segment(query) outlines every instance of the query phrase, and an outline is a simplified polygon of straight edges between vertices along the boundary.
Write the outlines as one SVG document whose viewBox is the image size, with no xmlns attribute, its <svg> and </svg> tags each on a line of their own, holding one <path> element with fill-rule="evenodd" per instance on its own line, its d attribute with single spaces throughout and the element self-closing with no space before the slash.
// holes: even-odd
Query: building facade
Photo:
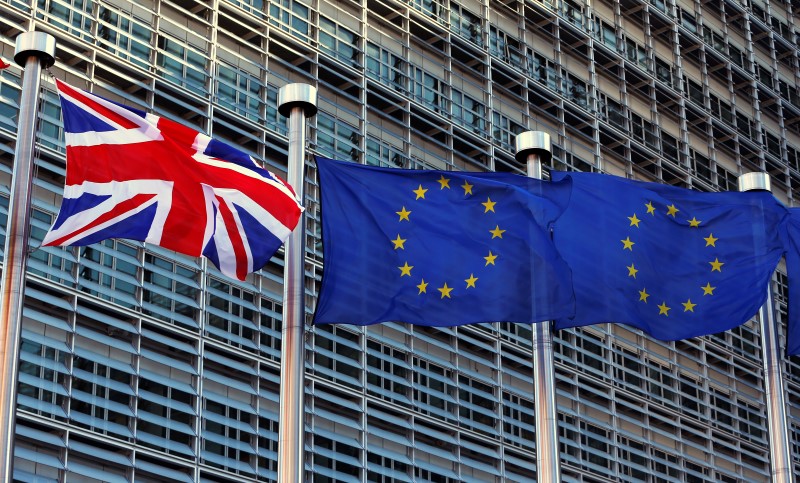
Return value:
<svg viewBox="0 0 800 483">
<path fill-rule="evenodd" d="M 36 0 L 0 0 L 0 58 L 12 60 L 16 35 L 34 29 L 57 37 L 57 60 L 51 75 L 114 100 L 171 118 L 242 148 L 277 172 L 286 173 L 286 120 L 277 113 L 277 88 L 290 82 L 307 82 L 319 88 L 319 114 L 309 122 L 310 152 L 375 165 L 465 170 L 525 171 L 514 159 L 514 136 L 525 130 L 547 131 L 555 144 L 551 168 L 603 172 L 708 191 L 736 190 L 739 173 L 768 171 L 776 197 L 793 206 L 800 191 L 800 4 L 775 0 L 558 0 Z M 277 465 L 282 274 L 281 254 L 244 283 L 225 278 L 210 263 L 134 242 L 112 239 L 86 248 L 39 248 L 39 243 L 56 214 L 65 174 L 65 152 L 60 109 L 53 83 L 47 80 L 40 108 L 31 246 L 22 335 L 14 477 L 20 482 L 275 482 Z M 317 482 L 535 482 L 536 456 L 530 326 L 502 323 L 435 329 L 389 323 L 373 327 L 309 326 L 306 338 L 305 479 Z M 753 321 L 727 333 L 671 343 L 659 342 L 619 325 L 603 325 L 557 332 L 554 341 L 562 473 L 564 482 L 768 482 L 769 452 L 758 324 Z M 5 231 L 22 70 L 17 65 L 0 72 L 0 230 Z M 306 300 L 311 314 L 323 269 L 316 174 L 311 166 L 306 191 Z M 784 360 L 794 474 L 800 474 L 800 357 Z M 786 323 L 786 275 L 776 273 L 777 319 Z"/>
</svg>

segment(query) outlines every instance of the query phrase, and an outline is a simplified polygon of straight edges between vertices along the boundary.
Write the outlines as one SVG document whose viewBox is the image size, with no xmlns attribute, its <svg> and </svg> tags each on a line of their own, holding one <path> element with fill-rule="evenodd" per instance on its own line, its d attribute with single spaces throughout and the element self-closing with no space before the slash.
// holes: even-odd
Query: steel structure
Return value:
<svg viewBox="0 0 800 483">
<path fill-rule="evenodd" d="M 739 173 L 768 171 L 775 196 L 793 206 L 800 186 L 800 6 L 768 0 L 616 0 L 540 2 L 517 0 L 135 0 L 0 0 L 0 57 L 10 62 L 18 34 L 33 29 L 56 37 L 54 76 L 112 99 L 174 119 L 240 147 L 284 176 L 288 154 L 287 122 L 278 112 L 278 88 L 302 82 L 318 88 L 318 114 L 309 121 L 308 142 L 311 153 L 376 165 L 527 172 L 514 153 L 515 135 L 531 129 L 551 134 L 553 158 L 545 168 L 591 170 L 705 190 L 736 190 Z M 39 248 L 30 253 L 23 314 L 14 469 L 18 481 L 255 482 L 277 479 L 283 255 L 242 283 L 227 279 L 205 262 L 134 242 L 109 240 L 83 249 Z M 371 327 L 310 327 L 305 334 L 305 480 L 319 482 L 535 482 L 537 473 L 531 327 L 501 323 L 438 330 L 390 323 Z M 602 325 L 552 334 L 562 481 L 747 482 L 770 480 L 769 442 L 759 326 L 753 321 L 727 333 L 671 343 L 658 342 L 622 326 Z M 64 181 L 65 151 L 58 104 L 52 82 L 44 80 L 39 114 L 30 245 L 35 248 L 54 218 Z M 5 228 L 19 113 L 21 68 L 0 70 L 0 228 Z M 312 164 L 307 172 L 305 230 L 305 300 L 313 304 L 323 269 L 316 176 Z M 783 359 L 793 472 L 800 473 L 800 359 Z M 779 269 L 775 282 L 779 341 L 785 332 L 787 279 Z"/>
</svg>

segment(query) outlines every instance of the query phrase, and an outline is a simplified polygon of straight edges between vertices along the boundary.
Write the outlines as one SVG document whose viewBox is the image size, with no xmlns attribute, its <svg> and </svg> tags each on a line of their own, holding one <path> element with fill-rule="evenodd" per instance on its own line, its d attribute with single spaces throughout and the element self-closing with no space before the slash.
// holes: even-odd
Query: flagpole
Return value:
<svg viewBox="0 0 800 483">
<path fill-rule="evenodd" d="M 303 481 L 304 467 L 303 450 L 304 444 L 304 360 L 305 299 L 304 280 L 305 242 L 304 216 L 300 221 L 284 245 L 285 250 L 283 320 L 281 351 L 280 394 L 278 458 L 278 483 L 295 483 Z M 294 83 L 282 87 L 278 94 L 278 108 L 280 113 L 288 119 L 288 182 L 294 189 L 301 202 L 304 198 L 304 183 L 306 136 L 306 119 L 316 115 L 317 92 L 315 87 L 307 84 Z"/>
<path fill-rule="evenodd" d="M 24 70 L 15 153 L 4 254 L 4 264 L 0 286 L 0 357 L 4 365 L 0 373 L 0 481 L 10 482 L 13 478 L 14 445 L 19 347 L 28 243 L 30 232 L 30 213 L 32 190 L 32 172 L 38 105 L 42 68 L 52 66 L 55 61 L 55 38 L 43 32 L 25 32 L 16 37 L 15 60 Z"/>
<path fill-rule="evenodd" d="M 759 318 L 761 335 L 764 375 L 765 395 L 767 410 L 772 483 L 789 483 L 793 481 L 789 437 L 786 414 L 786 402 L 782 374 L 780 342 L 774 316 L 773 296 L 771 282 L 767 289 L 767 300 L 759 311 Z M 756 190 L 771 191 L 769 174 L 761 172 L 754 172 L 741 175 L 738 179 L 740 192 Z"/>
<path fill-rule="evenodd" d="M 533 323 L 533 377 L 535 389 L 535 411 L 537 466 L 537 481 L 541 483 L 557 483 L 561 481 L 558 425 L 556 404 L 552 336 L 549 322 Z M 539 131 L 526 131 L 516 136 L 516 161 L 527 163 L 527 175 L 532 178 L 542 179 L 542 162 L 548 163 L 551 156 L 551 143 L 549 134 Z"/>
</svg>

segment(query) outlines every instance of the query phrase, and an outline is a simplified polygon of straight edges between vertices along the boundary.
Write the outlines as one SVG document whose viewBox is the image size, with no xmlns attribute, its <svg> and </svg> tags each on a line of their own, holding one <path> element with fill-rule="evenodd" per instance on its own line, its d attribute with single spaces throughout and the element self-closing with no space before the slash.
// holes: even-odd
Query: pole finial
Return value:
<svg viewBox="0 0 800 483">
<path fill-rule="evenodd" d="M 317 89 L 309 84 L 299 83 L 292 83 L 284 86 L 279 89 L 278 96 L 278 110 L 283 116 L 288 117 L 294 107 L 299 107 L 303 108 L 306 119 L 314 116 L 317 112 Z"/>
<path fill-rule="evenodd" d="M 539 154 L 541 163 L 547 165 L 550 161 L 552 157 L 550 136 L 548 133 L 540 131 L 526 131 L 517 135 L 515 139 L 516 149 L 516 153 L 515 157 L 518 162 L 525 163 L 530 154 Z"/>
<path fill-rule="evenodd" d="M 29 57 L 36 56 L 40 59 L 44 68 L 50 68 L 55 62 L 56 41 L 54 37 L 44 32 L 39 32 L 31 31 L 22 33 L 16 37 L 16 45 L 14 59 L 17 64 L 24 67 Z"/>
<path fill-rule="evenodd" d="M 763 191 L 771 191 L 771 183 L 769 175 L 763 172 L 753 172 L 742 174 L 738 179 L 739 192 L 758 190 Z"/>
</svg>

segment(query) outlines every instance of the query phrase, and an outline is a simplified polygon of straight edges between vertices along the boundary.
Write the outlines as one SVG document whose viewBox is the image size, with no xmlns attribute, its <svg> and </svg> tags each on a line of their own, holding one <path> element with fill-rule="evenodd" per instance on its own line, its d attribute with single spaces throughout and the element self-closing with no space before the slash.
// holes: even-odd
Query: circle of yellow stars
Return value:
<svg viewBox="0 0 800 483">
<path fill-rule="evenodd" d="M 645 219 L 640 219 L 636 212 L 628 218 L 631 227 L 636 229 L 640 228 L 640 224 L 647 222 L 647 215 L 656 216 L 658 211 L 651 201 L 644 205 L 646 211 L 643 215 Z M 708 296 L 713 296 L 717 287 L 708 282 L 703 286 L 699 287 L 698 301 Z M 665 216 L 678 220 L 680 211 L 674 204 L 666 205 Z M 674 307 L 668 306 L 666 300 L 655 306 L 658 310 L 658 315 L 668 317 L 670 312 Z M 721 272 L 725 263 L 714 257 L 714 261 L 709 261 L 709 272 Z M 619 241 L 623 244 L 621 249 L 633 252 L 636 242 L 629 236 Z M 644 286 L 638 293 L 638 301 L 648 305 L 651 295 Z M 690 312 L 694 313 L 694 309 L 699 305 L 688 298 L 685 302 L 681 302 L 683 312 Z M 694 216 L 690 219 L 683 218 L 687 227 L 700 229 L 703 223 Z M 702 238 L 706 241 L 705 247 L 716 248 L 716 244 L 719 239 L 714 237 L 713 233 L 709 233 L 707 237 Z M 626 267 L 628 277 L 636 279 L 639 272 L 634 263 Z"/>
<path fill-rule="evenodd" d="M 400 210 L 395 212 L 398 217 L 398 230 L 402 229 L 405 222 L 411 223 L 411 216 L 413 212 L 413 205 L 408 206 L 403 205 Z M 415 197 L 413 202 L 425 201 L 430 188 L 426 188 L 420 183 L 417 188 L 412 190 Z M 414 278 L 413 272 L 414 266 L 405 261 L 403 265 L 397 267 L 400 277 Z M 456 287 L 451 287 L 446 282 L 440 287 L 433 287 L 440 293 L 440 299 L 451 298 L 451 294 Z M 390 240 L 394 250 L 405 250 L 405 245 L 408 240 L 398 233 L 395 238 Z M 495 208 L 497 203 L 487 196 L 486 201 L 481 203 L 485 214 L 496 213 Z M 484 267 L 495 266 L 499 255 L 490 250 L 483 258 L 485 262 Z M 468 278 L 464 279 L 464 289 L 477 288 L 477 283 L 479 279 L 474 273 L 470 273 Z M 501 239 L 507 230 L 496 225 L 494 229 L 488 230 L 491 236 L 490 240 Z M 474 185 L 465 180 L 459 187 L 465 197 L 474 195 L 473 189 Z M 419 278 L 419 283 L 415 285 L 418 290 L 418 295 L 427 294 L 430 283 L 423 278 Z M 439 190 L 452 189 L 450 185 L 451 178 L 446 178 L 443 173 L 437 181 Z"/>
</svg>

